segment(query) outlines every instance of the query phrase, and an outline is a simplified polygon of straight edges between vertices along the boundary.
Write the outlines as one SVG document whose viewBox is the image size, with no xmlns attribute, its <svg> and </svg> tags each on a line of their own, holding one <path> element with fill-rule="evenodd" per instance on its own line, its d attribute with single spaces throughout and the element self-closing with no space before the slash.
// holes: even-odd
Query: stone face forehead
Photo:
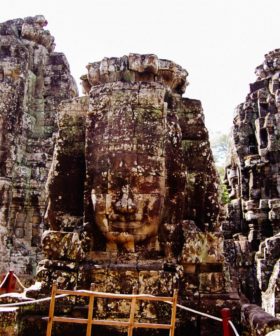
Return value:
<svg viewBox="0 0 280 336">
<path fill-rule="evenodd" d="M 95 175 L 106 174 L 101 180 L 108 179 L 107 172 L 116 177 L 121 176 L 122 178 L 145 175 L 156 176 L 163 176 L 165 168 L 164 160 L 165 152 L 165 142 L 168 135 L 166 113 L 166 104 L 164 100 L 166 89 L 162 83 L 135 83 L 130 85 L 124 82 L 115 82 L 97 86 L 92 89 L 90 96 L 90 106 L 87 118 L 87 154 L 93 159 L 88 161 L 88 168 L 95 176 L 95 181 L 101 179 Z M 141 183 L 137 179 L 137 184 Z"/>
<path fill-rule="evenodd" d="M 87 119 L 88 133 L 92 135 L 89 142 L 94 142 L 93 150 L 96 151 L 98 143 L 108 152 L 117 151 L 131 151 L 139 153 L 137 154 L 146 153 L 153 155 L 163 155 L 159 152 L 163 145 L 163 140 L 167 133 L 166 126 L 166 104 L 164 100 L 166 89 L 161 83 L 138 83 L 131 85 L 122 82 L 108 83 L 92 88 L 90 99 L 90 106 Z"/>
<path fill-rule="evenodd" d="M 159 59 L 156 55 L 152 54 L 141 55 L 139 54 L 129 54 L 128 56 L 107 58 L 106 57 L 100 62 L 89 63 L 87 66 L 88 71 L 87 78 L 82 75 L 82 81 L 87 80 L 91 86 L 95 86 L 106 83 L 119 81 L 131 83 L 142 82 L 161 82 L 172 91 L 181 94 L 185 92 L 186 87 L 188 84 L 187 80 L 188 72 L 177 64 L 171 61 L 163 59 Z"/>
</svg>

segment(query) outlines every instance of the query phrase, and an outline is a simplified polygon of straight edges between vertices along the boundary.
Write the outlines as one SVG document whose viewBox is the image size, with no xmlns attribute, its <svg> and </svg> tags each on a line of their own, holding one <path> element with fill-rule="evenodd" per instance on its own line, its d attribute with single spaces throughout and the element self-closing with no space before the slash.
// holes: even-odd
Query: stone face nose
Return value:
<svg viewBox="0 0 280 336">
<path fill-rule="evenodd" d="M 129 185 L 126 185 L 122 187 L 121 197 L 120 198 L 115 204 L 115 208 L 117 212 L 124 214 L 131 214 L 136 212 L 136 206 L 133 200 L 133 196 L 131 191 Z"/>
</svg>

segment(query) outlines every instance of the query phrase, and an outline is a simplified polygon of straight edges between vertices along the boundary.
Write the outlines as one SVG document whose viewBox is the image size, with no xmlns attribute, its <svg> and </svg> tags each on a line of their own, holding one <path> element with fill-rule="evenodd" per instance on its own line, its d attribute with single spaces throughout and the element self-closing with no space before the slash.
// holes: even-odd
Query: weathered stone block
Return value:
<svg viewBox="0 0 280 336">
<path fill-rule="evenodd" d="M 1 336 L 6 336 L 17 335 L 17 329 L 18 331 L 17 324 L 17 308 L 13 308 L 9 307 L 11 308 L 0 308 L 0 332 Z"/>
<path fill-rule="evenodd" d="M 52 231 L 45 231 L 42 237 L 42 247 L 43 251 L 47 257 L 51 259 L 64 260 L 72 260 L 79 261 L 85 259 L 85 252 L 83 248 L 83 243 L 78 233 L 74 232 L 69 232 L 71 233 L 66 232 Z"/>
<path fill-rule="evenodd" d="M 223 262 L 224 259 L 222 250 L 223 246 L 223 239 L 219 234 L 211 233 L 188 231 L 186 227 L 184 234 L 185 236 L 185 243 L 183 247 L 181 261 L 183 264 L 212 263 L 216 263 Z"/>
<path fill-rule="evenodd" d="M 223 292 L 224 292 L 225 288 L 224 276 L 222 272 L 215 272 L 213 273 L 200 273 L 199 276 L 199 288 L 200 292 L 216 293 Z"/>
<path fill-rule="evenodd" d="M 248 332 L 253 336 L 264 336 L 268 333 L 274 330 L 280 330 L 280 321 L 276 318 L 267 313 L 258 306 L 251 304 L 246 304 L 242 306 L 242 314 L 241 314 L 243 325 L 247 327 Z"/>
<path fill-rule="evenodd" d="M 255 302 L 263 306 L 268 311 L 273 312 L 267 301 L 277 302 L 279 294 L 275 284 L 275 276 L 279 257 L 278 238 L 280 218 L 279 209 L 279 167 L 279 139 L 276 131 L 279 127 L 279 118 L 277 112 L 279 108 L 279 72 L 278 68 L 279 48 L 266 54 L 264 62 L 256 69 L 257 81 L 250 85 L 251 93 L 247 96 L 246 101 L 237 107 L 233 130 L 229 164 L 227 168 L 228 173 L 234 171 L 236 175 L 227 174 L 226 178 L 231 200 L 228 206 L 228 220 L 230 224 L 231 235 L 227 232 L 227 239 L 235 238 L 235 247 L 236 251 L 235 266 L 233 270 L 241 285 L 241 289 L 251 302 Z M 231 249 L 231 244 L 226 244 L 226 249 Z M 277 314 L 276 309 L 272 314 Z M 256 312 L 256 320 L 259 312 Z"/>
</svg>

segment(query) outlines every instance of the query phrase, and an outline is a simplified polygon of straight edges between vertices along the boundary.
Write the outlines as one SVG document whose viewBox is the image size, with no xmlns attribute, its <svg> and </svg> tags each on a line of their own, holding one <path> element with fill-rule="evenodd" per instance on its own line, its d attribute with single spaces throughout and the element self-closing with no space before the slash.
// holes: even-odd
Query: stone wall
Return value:
<svg viewBox="0 0 280 336">
<path fill-rule="evenodd" d="M 43 229 L 43 219 L 46 203 L 46 195 L 44 187 L 52 158 L 55 132 L 57 128 L 56 121 L 57 107 L 62 100 L 71 98 L 77 95 L 76 85 L 70 73 L 68 62 L 62 53 L 54 52 L 54 39 L 44 27 L 48 23 L 42 15 L 23 19 L 12 20 L 0 24 L 0 235 L 1 239 L 0 274 L 10 269 L 15 271 L 19 275 L 34 274 L 40 251 L 40 242 Z"/>
<path fill-rule="evenodd" d="M 279 298 L 280 219 L 280 182 L 279 178 L 280 158 L 280 113 L 280 89 L 279 85 L 280 67 L 280 50 L 277 49 L 265 55 L 265 62 L 256 68 L 256 81 L 250 85 L 250 91 L 246 98 L 245 102 L 239 105 L 236 110 L 233 125 L 230 157 L 226 170 L 226 181 L 229 190 L 230 202 L 228 206 L 228 221 L 223 227 L 224 232 L 227 239 L 225 243 L 228 258 L 235 268 L 241 290 L 252 302 L 262 305 L 267 312 L 276 315 L 280 313 Z"/>
</svg>

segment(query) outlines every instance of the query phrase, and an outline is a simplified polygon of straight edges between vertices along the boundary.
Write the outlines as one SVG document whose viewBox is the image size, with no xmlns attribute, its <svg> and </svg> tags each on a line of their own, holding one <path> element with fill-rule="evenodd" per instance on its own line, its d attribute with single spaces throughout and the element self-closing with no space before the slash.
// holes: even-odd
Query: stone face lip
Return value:
<svg viewBox="0 0 280 336">
<path fill-rule="evenodd" d="M 114 58 L 105 58 L 100 62 L 89 63 L 87 66 L 88 72 L 88 76 L 82 76 L 81 78 L 84 83 L 85 90 L 88 91 L 91 86 L 112 82 L 121 81 L 130 83 L 141 82 L 160 82 L 173 91 L 181 94 L 185 92 L 186 87 L 188 84 L 187 79 L 188 73 L 180 66 L 169 60 L 160 59 L 155 55 L 151 54 L 143 55 L 130 53 L 128 56 L 124 56 L 120 58 L 112 57 Z"/>
</svg>

